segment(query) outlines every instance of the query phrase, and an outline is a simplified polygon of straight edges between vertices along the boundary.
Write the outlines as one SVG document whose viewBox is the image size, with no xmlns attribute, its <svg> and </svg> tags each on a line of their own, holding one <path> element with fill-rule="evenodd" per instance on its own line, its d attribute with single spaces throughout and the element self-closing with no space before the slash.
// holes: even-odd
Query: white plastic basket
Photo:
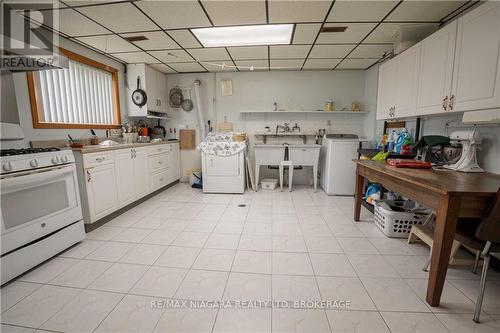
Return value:
<svg viewBox="0 0 500 333">
<path fill-rule="evenodd" d="M 277 179 L 266 178 L 261 180 L 261 186 L 263 190 L 272 190 L 276 189 L 278 181 Z"/>
<path fill-rule="evenodd" d="M 421 225 L 425 220 L 428 214 L 426 213 L 404 212 L 393 211 L 389 206 L 395 203 L 391 201 L 375 200 L 374 203 L 374 220 L 375 224 L 383 233 L 389 237 L 402 238 L 407 238 L 410 232 L 412 225 Z"/>
</svg>

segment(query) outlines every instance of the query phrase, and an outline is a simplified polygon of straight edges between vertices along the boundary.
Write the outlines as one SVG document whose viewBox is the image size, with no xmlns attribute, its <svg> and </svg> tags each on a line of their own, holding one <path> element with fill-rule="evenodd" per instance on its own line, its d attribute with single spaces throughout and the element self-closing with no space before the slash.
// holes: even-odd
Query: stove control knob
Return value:
<svg viewBox="0 0 500 333">
<path fill-rule="evenodd" d="M 2 169 L 5 171 L 12 171 L 12 166 L 11 162 L 6 162 L 2 164 Z"/>
<path fill-rule="evenodd" d="M 68 157 L 66 156 L 61 156 L 61 162 L 63 163 L 67 163 L 68 161 Z"/>
<path fill-rule="evenodd" d="M 34 168 L 38 167 L 38 161 L 35 159 L 34 159 L 30 161 L 30 166 Z"/>
<path fill-rule="evenodd" d="M 56 156 L 51 159 L 51 160 L 53 164 L 57 164 L 61 161 L 59 161 L 59 158 L 60 157 Z"/>
</svg>

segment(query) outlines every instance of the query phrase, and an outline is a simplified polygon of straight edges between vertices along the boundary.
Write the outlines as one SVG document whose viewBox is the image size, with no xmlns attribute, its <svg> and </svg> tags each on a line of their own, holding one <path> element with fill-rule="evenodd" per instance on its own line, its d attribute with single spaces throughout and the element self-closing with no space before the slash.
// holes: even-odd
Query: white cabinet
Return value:
<svg viewBox="0 0 500 333">
<path fill-rule="evenodd" d="M 458 19 L 458 24 L 453 83 L 450 106 L 453 111 L 461 111 L 485 109 L 500 108 L 500 2 L 494 1 L 488 1 L 473 11 Z"/>
<path fill-rule="evenodd" d="M 99 219 L 113 212 L 118 208 L 117 197 L 116 182 L 114 164 L 106 164 L 96 167 L 92 167 L 85 169 L 85 184 L 86 188 L 89 212 L 90 222 L 94 222 Z"/>
<path fill-rule="evenodd" d="M 418 84 L 418 70 L 420 53 L 420 49 L 419 45 L 415 45 L 395 58 L 379 66 L 379 79 L 377 107 L 377 120 L 410 116 L 415 114 Z"/>
<path fill-rule="evenodd" d="M 168 100 L 167 93 L 167 80 L 166 75 L 145 64 L 129 64 L 127 67 L 127 101 L 128 115 L 134 117 L 146 117 L 149 111 L 161 113 L 166 113 Z M 139 77 L 140 88 L 146 92 L 147 98 L 146 104 L 142 106 L 137 106 L 132 100 L 132 94 L 137 88 L 137 80 Z"/>
<path fill-rule="evenodd" d="M 377 109 L 376 115 L 376 119 L 379 120 L 390 118 L 395 107 L 394 94 L 395 90 L 396 70 L 396 61 L 388 61 L 380 65 L 379 69 L 378 86 Z"/>
<path fill-rule="evenodd" d="M 171 151 L 170 154 L 170 161 L 171 177 L 171 181 L 175 181 L 180 179 L 181 178 L 180 171 L 180 147 L 179 143 L 170 144 Z"/>
<path fill-rule="evenodd" d="M 144 196 L 149 193 L 149 188 L 147 160 L 146 148 L 131 148 L 129 149 L 116 150 L 114 153 L 118 195 L 118 204 L 120 208 L 125 206 Z"/>
<path fill-rule="evenodd" d="M 437 113 L 446 112 L 451 92 L 455 46 L 457 24 L 456 20 L 425 39 L 421 43 L 421 48 L 420 69 L 418 93 L 417 108 L 417 115 L 433 114 Z"/>
</svg>

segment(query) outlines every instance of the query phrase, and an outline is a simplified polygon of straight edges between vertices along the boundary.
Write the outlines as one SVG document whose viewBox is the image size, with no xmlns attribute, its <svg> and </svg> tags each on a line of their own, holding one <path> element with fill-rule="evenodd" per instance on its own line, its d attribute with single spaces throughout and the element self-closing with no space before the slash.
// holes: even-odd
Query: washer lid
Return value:
<svg viewBox="0 0 500 333">
<path fill-rule="evenodd" d="M 339 140 L 343 139 L 348 140 L 356 140 L 359 138 L 358 135 L 354 134 L 326 134 L 325 137 L 327 139 L 335 139 Z"/>
</svg>

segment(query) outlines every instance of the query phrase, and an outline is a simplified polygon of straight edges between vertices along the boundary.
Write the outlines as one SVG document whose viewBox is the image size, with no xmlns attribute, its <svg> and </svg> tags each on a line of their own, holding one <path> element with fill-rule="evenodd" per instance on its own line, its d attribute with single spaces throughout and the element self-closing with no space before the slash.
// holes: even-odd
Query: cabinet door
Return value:
<svg viewBox="0 0 500 333">
<path fill-rule="evenodd" d="M 134 191 L 136 198 L 142 197 L 149 193 L 150 188 L 148 160 L 147 148 L 142 149 L 135 149 L 135 152 L 133 160 L 134 178 Z"/>
<path fill-rule="evenodd" d="M 394 99 L 395 89 L 396 65 L 396 59 L 391 59 L 379 66 L 379 72 L 378 86 L 377 103 L 377 108 L 376 119 L 381 120 L 390 118 L 390 112 L 395 105 L 395 97 Z"/>
<path fill-rule="evenodd" d="M 147 104 L 141 107 L 137 106 L 132 99 L 132 94 L 137 88 L 137 77 L 141 78 L 140 79 L 140 87 L 147 92 L 149 88 L 147 86 L 146 79 L 145 64 L 127 64 L 127 85 L 126 92 L 127 112 L 129 116 L 135 116 L 142 117 L 146 116 L 150 101 L 149 100 L 149 94 L 147 93 L 148 98 L 147 100 Z"/>
<path fill-rule="evenodd" d="M 417 44 L 406 50 L 395 58 L 396 66 L 395 93 L 396 91 L 395 100 L 395 106 L 394 117 L 406 117 L 415 115 L 416 111 L 417 98 L 420 57 L 420 44 Z"/>
<path fill-rule="evenodd" d="M 455 46 L 457 23 L 454 21 L 425 39 L 421 43 L 421 51 L 419 81 L 417 107 L 417 114 L 420 115 L 441 113 L 446 111 L 447 107 L 447 102 L 451 94 L 454 56 L 455 54 Z"/>
<path fill-rule="evenodd" d="M 157 71 L 157 79 L 158 95 L 159 111 L 162 112 L 167 112 L 167 107 L 168 103 L 167 98 L 167 80 L 166 75 L 161 72 Z"/>
<path fill-rule="evenodd" d="M 115 164 L 117 184 L 118 196 L 118 204 L 120 208 L 134 201 L 136 197 L 134 189 L 135 182 L 134 181 L 134 168 L 133 153 L 132 149 L 123 149 L 115 151 Z"/>
<path fill-rule="evenodd" d="M 172 145 L 171 143 L 170 164 L 171 175 L 172 179 L 171 180 L 172 182 L 177 180 L 180 179 L 180 148 L 179 143 L 173 143 Z"/>
<path fill-rule="evenodd" d="M 159 112 L 158 92 L 157 75 L 157 71 L 150 66 L 146 65 L 146 84 L 147 88 L 146 92 L 147 94 L 148 110 Z"/>
<path fill-rule="evenodd" d="M 453 102 L 452 101 L 453 111 L 462 111 L 495 108 L 500 108 L 500 2 L 494 1 L 488 1 L 458 20 L 457 41 L 452 92 Z"/>
<path fill-rule="evenodd" d="M 115 171 L 113 163 L 112 164 L 104 165 L 98 167 L 85 169 L 86 185 L 89 204 L 90 216 L 91 223 L 113 212 L 118 208 L 117 199 L 117 194 L 115 178 Z"/>
</svg>

